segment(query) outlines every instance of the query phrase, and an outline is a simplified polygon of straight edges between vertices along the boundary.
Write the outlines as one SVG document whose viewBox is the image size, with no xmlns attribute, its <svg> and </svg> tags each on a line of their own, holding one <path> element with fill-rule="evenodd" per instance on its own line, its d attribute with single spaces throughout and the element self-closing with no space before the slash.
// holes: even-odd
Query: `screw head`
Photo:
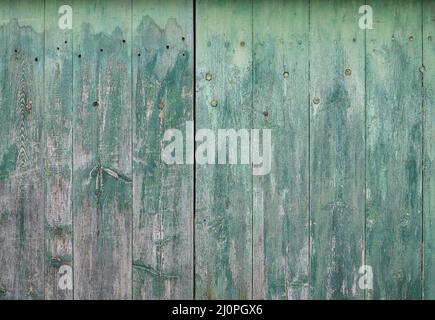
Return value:
<svg viewBox="0 0 435 320">
<path fill-rule="evenodd" d="M 313 100 L 314 105 L 315 104 L 319 104 L 320 102 L 320 98 L 318 97 L 314 97 Z"/>
<path fill-rule="evenodd" d="M 212 75 L 210 73 L 206 73 L 205 79 L 208 81 L 211 81 L 212 79 Z"/>
<path fill-rule="evenodd" d="M 419 69 L 420 72 L 423 73 L 424 73 L 425 69 L 424 65 L 423 67 L 422 65 Z"/>
<path fill-rule="evenodd" d="M 219 102 L 215 99 L 214 98 L 211 102 L 211 106 L 213 107 L 217 107 L 218 103 Z"/>
<path fill-rule="evenodd" d="M 346 68 L 345 70 L 345 74 L 346 76 L 350 76 L 351 74 L 351 69 L 350 68 Z"/>
<path fill-rule="evenodd" d="M 289 76 L 289 72 L 287 71 L 286 71 L 283 73 L 283 77 L 286 78 L 290 77 Z"/>
<path fill-rule="evenodd" d="M 413 41 L 414 39 L 415 38 L 411 35 L 410 37 L 409 35 L 409 41 Z"/>
</svg>

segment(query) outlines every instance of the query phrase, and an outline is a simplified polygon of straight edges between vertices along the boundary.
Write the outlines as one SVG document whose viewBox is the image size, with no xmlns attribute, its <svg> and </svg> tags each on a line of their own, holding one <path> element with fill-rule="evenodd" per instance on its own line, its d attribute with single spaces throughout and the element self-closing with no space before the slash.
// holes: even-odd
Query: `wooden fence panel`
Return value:
<svg viewBox="0 0 435 320">
<path fill-rule="evenodd" d="M 74 1 L 74 23 L 73 96 L 74 127 L 73 140 L 73 166 L 74 170 L 73 185 L 74 249 L 74 297 L 78 299 L 122 299 L 131 298 L 131 280 L 132 254 L 131 250 L 132 214 L 131 106 L 131 3 L 113 0 L 107 1 L 84 1 Z"/>
<path fill-rule="evenodd" d="M 44 299 L 44 262 L 45 258 L 44 241 L 44 208 L 45 202 L 43 182 L 44 176 L 43 155 L 44 149 L 42 116 L 44 112 L 44 1 L 4 1 L 0 2 L 0 134 L 0 295 L 1 299 Z"/>
<path fill-rule="evenodd" d="M 167 164 L 161 159 L 162 150 L 171 142 L 163 142 L 165 130 L 172 129 L 181 130 L 183 137 L 193 118 L 193 6 L 191 1 L 170 0 L 163 7 L 161 1 L 142 1 L 134 0 L 133 5 L 133 100 L 133 192 L 134 196 L 133 251 L 133 299 L 193 299 L 193 163 Z M 181 152 L 184 160 L 184 148 Z"/>
</svg>

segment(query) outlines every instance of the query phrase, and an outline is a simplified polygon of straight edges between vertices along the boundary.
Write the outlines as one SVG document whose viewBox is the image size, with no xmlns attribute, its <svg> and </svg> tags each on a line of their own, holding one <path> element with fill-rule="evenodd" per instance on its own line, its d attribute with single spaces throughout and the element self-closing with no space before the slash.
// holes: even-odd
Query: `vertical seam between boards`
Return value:
<svg viewBox="0 0 435 320">
<path fill-rule="evenodd" d="M 193 152 L 193 198 L 193 203 L 192 238 L 192 299 L 195 300 L 196 298 L 196 238 L 196 226 L 195 228 L 196 220 L 196 161 L 195 156 L 196 144 L 196 140 L 194 139 L 193 143 L 194 147 Z M 193 64 L 192 99 L 193 124 L 194 136 L 196 132 L 196 0 L 192 0 L 192 11 L 193 15 L 192 20 L 193 37 L 192 40 L 193 60 Z"/>
</svg>

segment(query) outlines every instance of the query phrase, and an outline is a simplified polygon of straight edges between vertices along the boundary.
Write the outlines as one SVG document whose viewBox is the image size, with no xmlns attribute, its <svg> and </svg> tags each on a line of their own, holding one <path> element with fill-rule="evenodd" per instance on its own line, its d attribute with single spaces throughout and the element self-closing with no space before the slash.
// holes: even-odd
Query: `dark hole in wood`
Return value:
<svg viewBox="0 0 435 320">
<path fill-rule="evenodd" d="M 127 41 L 124 39 L 121 41 L 124 43 Z"/>
<path fill-rule="evenodd" d="M 185 37 L 182 37 L 182 41 L 185 41 Z"/>
<path fill-rule="evenodd" d="M 169 45 L 166 45 L 166 49 L 169 49 Z"/>
<path fill-rule="evenodd" d="M 67 44 L 69 42 L 65 40 L 65 44 Z"/>
<path fill-rule="evenodd" d="M 35 62 L 38 62 L 38 57 L 36 57 L 35 60 Z"/>
<path fill-rule="evenodd" d="M 139 52 L 138 54 L 139 58 L 141 55 Z"/>
<path fill-rule="evenodd" d="M 60 50 L 60 48 L 58 47 L 55 49 Z"/>
<path fill-rule="evenodd" d="M 103 49 L 101 47 L 100 52 L 103 52 Z"/>
<path fill-rule="evenodd" d="M 78 54 L 78 58 L 81 58 L 81 54 Z"/>
<path fill-rule="evenodd" d="M 94 107 L 97 107 L 99 105 L 98 101 L 94 101 L 93 104 Z"/>
</svg>

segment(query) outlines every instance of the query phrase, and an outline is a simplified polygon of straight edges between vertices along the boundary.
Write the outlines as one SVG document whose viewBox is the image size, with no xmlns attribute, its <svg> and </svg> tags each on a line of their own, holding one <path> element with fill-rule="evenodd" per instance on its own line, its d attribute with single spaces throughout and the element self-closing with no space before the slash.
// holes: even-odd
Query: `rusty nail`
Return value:
<svg viewBox="0 0 435 320">
<path fill-rule="evenodd" d="M 268 117 L 269 115 L 268 111 L 264 111 L 263 113 L 264 117 Z"/>
<path fill-rule="evenodd" d="M 33 105 L 32 101 L 28 101 L 27 105 L 26 106 L 27 111 L 30 112 L 32 109 Z"/>
<path fill-rule="evenodd" d="M 211 102 L 211 106 L 214 107 L 216 107 L 218 104 L 217 100 L 215 99 L 214 98 Z"/>
<path fill-rule="evenodd" d="M 345 70 L 345 74 L 346 76 L 350 76 L 351 74 L 351 69 L 350 68 L 346 68 Z"/>
<path fill-rule="evenodd" d="M 206 73 L 205 79 L 208 81 L 211 81 L 212 79 L 212 75 L 210 73 Z"/>
<path fill-rule="evenodd" d="M 314 105 L 315 104 L 319 104 L 320 102 L 320 98 L 318 97 L 314 97 L 313 100 Z"/>
<path fill-rule="evenodd" d="M 165 104 L 164 100 L 161 100 L 159 104 L 159 109 L 162 110 L 165 108 Z"/>
<path fill-rule="evenodd" d="M 286 71 L 283 73 L 283 77 L 286 78 L 290 77 L 289 76 L 289 72 L 287 71 Z"/>
</svg>

